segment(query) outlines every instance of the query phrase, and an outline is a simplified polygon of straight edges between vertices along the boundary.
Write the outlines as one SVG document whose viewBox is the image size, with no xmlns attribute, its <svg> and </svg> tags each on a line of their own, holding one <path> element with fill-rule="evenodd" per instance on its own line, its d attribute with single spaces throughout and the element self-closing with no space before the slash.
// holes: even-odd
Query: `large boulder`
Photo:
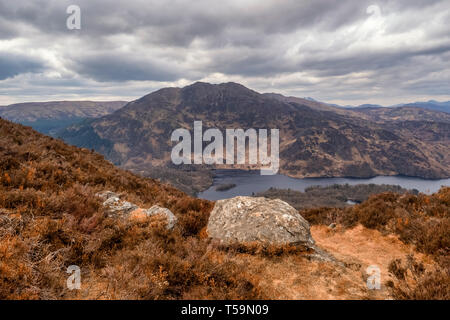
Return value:
<svg viewBox="0 0 450 320">
<path fill-rule="evenodd" d="M 177 221 L 176 217 L 169 209 L 155 205 L 148 209 L 141 208 L 134 204 L 127 201 L 121 199 L 119 195 L 113 192 L 109 191 L 104 191 L 96 194 L 96 195 L 103 200 L 103 205 L 109 217 L 132 219 L 139 219 L 151 216 L 159 215 L 163 216 L 167 220 L 167 229 L 172 229 L 175 225 Z"/>
<path fill-rule="evenodd" d="M 235 242 L 243 243 L 250 242 L 260 242 L 272 244 L 280 244 L 303 245 L 309 247 L 314 246 L 314 241 L 311 236 L 309 223 L 299 214 L 297 210 L 285 202 L 278 199 L 269 199 L 261 197 L 248 197 L 241 196 L 233 198 L 217 201 L 214 208 L 211 212 L 207 227 L 207 231 L 210 237 L 221 240 L 228 243 Z"/>
</svg>

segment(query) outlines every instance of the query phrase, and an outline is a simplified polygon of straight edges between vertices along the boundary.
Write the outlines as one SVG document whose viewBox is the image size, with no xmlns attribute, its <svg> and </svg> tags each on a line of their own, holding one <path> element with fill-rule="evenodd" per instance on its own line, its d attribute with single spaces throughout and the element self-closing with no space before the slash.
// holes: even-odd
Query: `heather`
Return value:
<svg viewBox="0 0 450 320">
<path fill-rule="evenodd" d="M 93 151 L 69 146 L 59 140 L 41 135 L 30 128 L 0 120 L 0 299 L 249 299 L 295 297 L 309 287 L 312 297 L 321 289 L 327 298 L 329 290 L 338 290 L 333 297 L 378 298 L 364 288 L 364 281 L 359 270 L 355 271 L 350 267 L 338 267 L 329 263 L 308 260 L 305 249 L 288 246 L 261 245 L 256 243 L 224 245 L 210 239 L 205 229 L 214 203 L 190 197 L 182 192 L 155 180 L 144 178 L 117 168 Z M 393 279 L 389 284 L 392 297 L 399 299 L 448 299 L 449 272 L 450 188 L 443 188 L 434 195 L 385 193 L 371 196 L 367 201 L 349 208 L 316 208 L 299 211 L 314 226 L 336 224 L 347 231 L 359 226 L 379 231 L 382 235 L 396 235 L 402 242 L 415 247 L 416 251 L 432 258 L 434 262 L 432 268 L 425 269 L 414 257 L 392 261 L 390 268 Z M 108 190 L 121 194 L 122 198 L 146 208 L 156 204 L 170 209 L 179 219 L 173 230 L 166 230 L 164 220 L 157 216 L 139 220 L 114 218 L 107 215 L 96 192 Z M 67 269 L 72 264 L 81 268 L 82 290 L 69 290 L 66 285 Z M 339 281 L 339 286 L 326 289 L 330 281 Z M 289 287 L 289 283 L 300 288 L 296 291 Z M 290 272 L 281 274 L 279 269 Z"/>
</svg>

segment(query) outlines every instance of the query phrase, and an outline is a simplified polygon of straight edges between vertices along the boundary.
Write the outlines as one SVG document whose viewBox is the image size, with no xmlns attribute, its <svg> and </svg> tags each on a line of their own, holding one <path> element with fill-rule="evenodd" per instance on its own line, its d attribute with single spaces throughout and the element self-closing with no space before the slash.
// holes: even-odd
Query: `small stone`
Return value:
<svg viewBox="0 0 450 320">
<path fill-rule="evenodd" d="M 132 203 L 127 201 L 121 200 L 119 195 L 113 192 L 109 191 L 104 191 L 95 194 L 103 200 L 104 200 L 103 205 L 106 209 L 107 214 L 111 217 L 134 218 L 139 217 L 152 216 L 158 214 L 162 214 L 167 220 L 167 229 L 173 229 L 177 221 L 176 217 L 169 209 L 155 205 L 148 209 L 143 209 Z"/>
<path fill-rule="evenodd" d="M 164 215 L 166 218 L 168 223 L 167 226 L 168 229 L 172 229 L 175 225 L 177 221 L 177 218 L 169 209 L 155 205 L 148 209 L 144 209 L 145 214 L 149 216 L 160 214 Z"/>
</svg>

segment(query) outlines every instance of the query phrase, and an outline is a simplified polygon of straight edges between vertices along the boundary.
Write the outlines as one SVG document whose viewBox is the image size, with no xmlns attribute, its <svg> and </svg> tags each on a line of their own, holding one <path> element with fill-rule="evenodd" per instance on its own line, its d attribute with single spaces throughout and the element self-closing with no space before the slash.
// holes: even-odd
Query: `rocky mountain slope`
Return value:
<svg viewBox="0 0 450 320">
<path fill-rule="evenodd" d="M 306 106 L 316 110 L 327 111 L 331 111 L 337 113 L 343 114 L 347 114 L 346 111 L 338 107 L 318 101 L 309 99 L 296 97 L 292 96 L 285 96 L 280 94 L 274 93 L 265 93 L 262 95 L 285 102 L 290 102 Z"/>
<path fill-rule="evenodd" d="M 111 113 L 127 104 L 123 101 L 52 101 L 50 102 L 39 102 L 21 103 L 0 107 L 0 117 L 19 123 L 31 126 L 38 131 L 48 134 L 55 134 L 58 130 L 87 118 L 97 118 Z"/>
<path fill-rule="evenodd" d="M 311 235 L 318 248 L 326 249 L 336 260 L 326 261 L 317 258 L 302 246 L 273 244 L 259 242 L 222 244 L 211 238 L 207 231 L 209 216 L 215 204 L 207 201 L 191 198 L 173 188 L 117 168 L 95 152 L 66 145 L 62 141 L 40 134 L 29 128 L 0 119 L 0 299 L 287 299 L 430 299 L 449 299 L 448 269 L 450 188 L 444 188 L 435 195 L 402 195 L 388 193 L 372 197 L 361 205 L 345 209 L 310 209 L 299 213 L 311 224 Z M 366 285 L 367 276 L 366 267 L 373 264 L 378 265 L 382 273 L 381 290 L 369 290 Z M 81 279 L 79 291 L 67 288 L 68 266 L 80 267 Z M 257 212 L 242 212 L 247 219 L 258 218 Z M 240 211 L 248 208 L 234 208 L 234 217 L 239 220 Z M 279 209 L 275 204 L 265 212 L 270 215 Z M 280 221 L 271 222 L 283 226 L 285 216 L 278 214 Z M 216 208 L 215 215 L 225 214 L 222 206 Z M 300 215 L 289 208 L 290 215 Z M 302 228 L 310 228 L 305 222 Z"/>
<path fill-rule="evenodd" d="M 167 88 L 159 90 L 130 103 L 112 114 L 66 129 L 60 136 L 69 143 L 99 151 L 116 164 L 144 174 L 159 166 L 164 168 L 173 167 L 170 161 L 172 143 L 170 139 L 172 132 L 178 128 L 192 129 L 195 120 L 202 120 L 204 128 L 218 128 L 222 130 L 229 128 L 280 128 L 280 154 L 281 172 L 294 177 L 322 177 L 329 176 L 368 177 L 378 175 L 404 175 L 428 178 L 442 178 L 450 176 L 450 144 L 448 140 L 448 123 L 422 123 L 420 132 L 415 132 L 405 120 L 397 121 L 395 126 L 353 115 L 353 111 L 334 112 L 334 108 L 310 101 L 315 107 L 308 106 L 301 101 L 272 94 L 260 94 L 234 82 L 215 85 L 204 83 L 197 83 L 183 88 Z M 425 139 L 422 131 L 433 131 L 439 138 Z"/>
</svg>

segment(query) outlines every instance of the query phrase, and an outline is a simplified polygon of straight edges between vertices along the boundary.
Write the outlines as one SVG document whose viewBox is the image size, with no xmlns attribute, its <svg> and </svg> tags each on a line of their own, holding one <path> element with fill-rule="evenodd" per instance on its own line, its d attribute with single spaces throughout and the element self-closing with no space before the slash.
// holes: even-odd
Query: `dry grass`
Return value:
<svg viewBox="0 0 450 320">
<path fill-rule="evenodd" d="M 450 300 L 450 269 L 441 265 L 437 266 L 433 271 L 427 271 L 421 262 L 419 262 L 411 256 L 408 256 L 405 262 L 400 259 L 393 260 L 389 266 L 389 271 L 394 275 L 395 279 L 388 284 L 392 288 L 393 294 L 396 299 L 418 300 Z"/>
<path fill-rule="evenodd" d="M 332 266 L 304 259 L 304 250 L 287 246 L 262 246 L 254 244 L 225 246 L 213 242 L 206 234 L 206 225 L 213 203 L 188 197 L 182 192 L 153 180 L 142 178 L 115 167 L 101 156 L 88 150 L 68 146 L 62 142 L 39 134 L 29 128 L 14 124 L 0 119 L 0 299 L 250 299 L 287 297 L 360 298 L 365 297 L 364 282 L 348 269 L 338 273 Z M 450 188 L 444 188 L 433 196 L 385 194 L 374 196 L 362 204 L 349 209 L 313 209 L 300 212 L 313 224 L 327 224 L 335 222 L 347 228 L 361 224 L 385 234 L 396 234 L 404 242 L 416 246 L 419 251 L 432 255 L 439 263 L 439 273 L 417 275 L 410 291 L 402 290 L 401 278 L 393 282 L 393 290 L 398 298 L 424 297 L 416 292 L 427 292 L 427 298 L 449 297 L 442 294 L 448 287 L 439 290 L 423 289 L 448 280 L 448 265 L 443 262 L 449 254 L 449 226 Z M 178 217 L 178 224 L 170 233 L 159 218 L 119 220 L 105 216 L 100 201 L 92 195 L 106 189 L 122 194 L 125 199 L 145 208 L 157 204 L 168 208 Z M 82 290 L 69 291 L 66 286 L 66 270 L 71 264 L 81 267 Z M 301 277 L 306 272 L 314 272 L 311 277 Z M 308 294 L 300 295 L 304 288 L 308 288 Z M 352 285 L 357 286 L 357 293 L 352 291 Z"/>
<path fill-rule="evenodd" d="M 153 180 L 142 178 L 114 167 L 101 156 L 88 150 L 67 146 L 62 142 L 39 134 L 29 128 L 0 120 L 0 299 L 119 298 L 142 299 L 179 299 L 183 298 L 202 299 L 208 298 L 225 299 L 254 299 L 263 297 L 244 268 L 231 261 L 224 252 L 216 248 L 201 232 L 205 229 L 212 203 L 188 197 L 184 193 Z M 108 218 L 103 213 L 100 201 L 92 195 L 101 190 L 109 190 L 124 194 L 127 199 L 143 207 L 159 204 L 172 210 L 178 216 L 178 224 L 172 232 L 166 231 L 162 222 L 154 218 L 124 221 Z M 66 268 L 71 265 L 80 266 L 82 275 L 82 291 L 69 291 L 66 287 Z"/>
<path fill-rule="evenodd" d="M 304 217 L 314 224 L 325 224 L 336 223 L 341 225 L 345 228 L 354 228 L 358 223 L 367 228 L 378 230 L 384 234 L 395 234 L 404 243 L 413 245 L 417 251 L 433 257 L 437 266 L 432 270 L 420 273 L 408 266 L 414 265 L 410 261 L 405 270 L 410 270 L 402 277 L 397 277 L 398 273 L 393 273 L 395 279 L 390 283 L 395 297 L 399 299 L 448 299 L 450 292 L 449 282 L 450 278 L 450 187 L 442 187 L 440 191 L 432 195 L 418 194 L 420 195 L 385 193 L 373 196 L 363 203 L 354 207 L 345 209 L 327 208 L 312 209 L 300 211 Z M 400 262 L 397 258 L 392 263 L 391 271 L 397 270 L 395 266 L 399 266 Z"/>
<path fill-rule="evenodd" d="M 311 223 L 328 225 L 332 223 L 340 224 L 349 229 L 359 224 L 367 228 L 378 230 L 385 234 L 397 234 L 403 242 L 413 244 L 417 247 L 418 251 L 436 256 L 448 256 L 450 252 L 450 187 L 443 187 L 440 191 L 432 195 L 418 194 L 420 195 L 385 193 L 373 196 L 361 204 L 350 208 L 341 209 L 335 208 L 320 208 L 303 210 L 299 212 Z"/>
</svg>

